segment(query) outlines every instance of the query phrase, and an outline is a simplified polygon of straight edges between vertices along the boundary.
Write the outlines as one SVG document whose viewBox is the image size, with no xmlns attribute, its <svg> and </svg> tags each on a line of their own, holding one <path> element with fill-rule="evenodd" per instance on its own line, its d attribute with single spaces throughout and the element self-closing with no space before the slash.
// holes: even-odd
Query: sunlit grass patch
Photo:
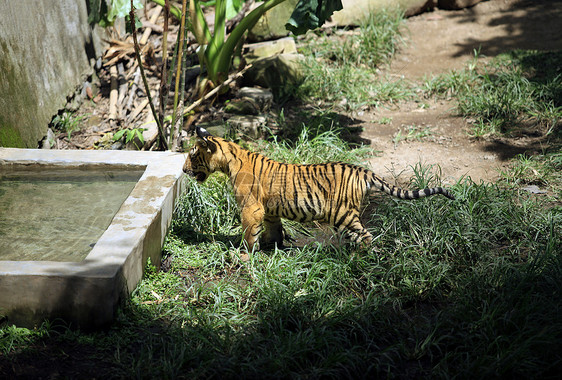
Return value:
<svg viewBox="0 0 562 380">
<path fill-rule="evenodd" d="M 501 180 L 506 183 L 511 184 L 520 188 L 526 188 L 529 192 L 541 194 L 542 193 L 551 192 L 558 201 L 562 200 L 562 153 L 558 151 L 533 156 L 522 154 L 515 157 L 507 168 L 500 171 Z"/>
<path fill-rule="evenodd" d="M 330 162 L 338 162 L 359 163 L 369 158 L 374 152 L 371 148 L 366 146 L 351 148 L 350 145 L 339 137 L 339 131 L 336 129 L 329 129 L 324 131 L 312 132 L 304 125 L 295 141 L 280 141 L 276 136 L 272 136 L 272 140 L 263 142 L 258 145 L 258 149 L 268 157 L 279 162 L 305 164 L 312 164 Z"/>
<path fill-rule="evenodd" d="M 515 51 L 498 56 L 485 64 L 478 64 L 478 56 L 468 64 L 466 69 L 454 71 L 426 79 L 421 88 L 428 94 L 444 95 L 456 98 L 458 114 L 474 119 L 473 135 L 478 136 L 486 134 L 540 134 L 549 135 L 559 129 L 562 118 L 562 74 L 557 69 L 562 61 L 562 52 Z"/>
<path fill-rule="evenodd" d="M 402 80 L 392 80 L 378 77 L 378 69 L 389 61 L 402 41 L 401 32 L 403 25 L 403 15 L 395 12 L 378 12 L 370 15 L 361 25 L 358 29 L 350 31 L 336 31 L 334 35 L 329 37 L 324 34 L 318 36 L 312 33 L 301 49 L 306 56 L 305 65 L 305 81 L 297 90 L 300 97 L 307 99 L 318 99 L 325 102 L 338 102 L 342 105 L 354 109 L 364 106 L 375 105 L 381 102 L 393 102 L 408 98 L 413 95 L 409 85 Z"/>
</svg>

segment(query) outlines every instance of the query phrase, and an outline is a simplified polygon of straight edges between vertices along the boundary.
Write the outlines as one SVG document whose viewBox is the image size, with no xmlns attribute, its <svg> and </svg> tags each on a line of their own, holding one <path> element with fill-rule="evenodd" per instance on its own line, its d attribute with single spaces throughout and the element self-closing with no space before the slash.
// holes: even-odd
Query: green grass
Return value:
<svg viewBox="0 0 562 380">
<path fill-rule="evenodd" d="M 378 68 L 390 61 L 398 46 L 402 42 L 401 33 L 403 22 L 403 15 L 399 13 L 387 12 L 381 12 L 370 15 L 357 30 L 349 32 L 343 32 L 334 38 L 330 38 L 324 34 L 310 33 L 308 38 L 301 50 L 306 57 L 305 64 L 305 81 L 296 91 L 298 96 L 309 101 L 337 102 L 351 109 L 355 109 L 365 106 L 376 105 L 382 102 L 392 102 L 411 97 L 413 93 L 409 85 L 402 80 L 381 79 L 378 74 Z"/>
<path fill-rule="evenodd" d="M 474 119 L 473 135 L 480 136 L 487 134 L 542 134 L 549 135 L 559 129 L 562 118 L 562 74 L 558 71 L 562 60 L 562 52 L 515 51 L 496 57 L 484 65 L 479 65 L 476 57 L 464 70 L 456 71 L 426 79 L 421 87 L 427 94 L 435 94 L 455 97 L 459 114 Z"/>
<path fill-rule="evenodd" d="M 287 163 L 294 163 L 309 164 L 340 161 L 345 162 L 355 163 L 364 161 L 373 155 L 373 150 L 369 147 L 364 146 L 353 149 L 340 137 L 341 131 L 336 128 L 331 128 L 324 131 L 320 130 L 312 131 L 304 125 L 295 141 L 283 140 L 281 141 L 274 135 L 270 141 L 264 141 L 258 144 L 259 150 L 268 157 L 274 160 Z"/>
<path fill-rule="evenodd" d="M 426 126 L 419 126 L 414 124 L 412 125 L 404 126 L 404 132 L 402 128 L 398 130 L 394 137 L 392 141 L 393 141 L 395 146 L 402 141 L 410 141 L 415 140 L 420 141 L 426 137 L 431 136 L 432 132 L 430 127 Z"/>
<path fill-rule="evenodd" d="M 60 322 L 31 330 L 4 326 L 0 331 L 0 375 L 8 375 L 25 358 L 34 363 L 54 360 L 79 362 L 81 366 L 95 366 L 97 375 L 132 378 L 254 378 L 389 377 L 396 378 L 485 377 L 554 378 L 562 368 L 562 329 L 560 293 L 562 289 L 562 207 L 552 205 L 551 198 L 536 197 L 517 190 L 508 180 L 496 185 L 463 180 L 453 186 L 456 202 L 439 197 L 406 202 L 379 195 L 363 215 L 376 239 L 369 250 L 315 241 L 303 247 L 252 253 L 248 262 L 240 261 L 240 231 L 238 211 L 225 176 L 214 175 L 203 186 L 192 182 L 178 207 L 164 249 L 164 268 L 158 272 L 151 265 L 130 299 L 120 308 L 117 320 L 104 332 L 73 331 Z M 346 145 L 329 132 L 310 137 L 305 134 L 291 146 L 273 142 L 260 146 L 264 151 L 295 162 L 294 151 L 313 151 L 314 155 L 302 157 L 305 162 L 333 158 L 356 160 L 355 156 L 338 156 L 336 147 Z M 416 165 L 412 186 L 439 185 L 439 178 L 427 167 Z M 552 174 L 551 182 L 560 183 L 560 178 Z M 559 164 L 559 156 L 551 156 L 554 163 Z"/>
<path fill-rule="evenodd" d="M 72 133 L 80 130 L 80 125 L 89 115 L 76 116 L 73 112 L 64 111 L 59 115 L 55 116 L 51 122 L 52 127 L 59 131 L 66 132 L 70 141 Z"/>
<path fill-rule="evenodd" d="M 358 29 L 349 31 L 335 31 L 336 39 L 329 39 L 322 35 L 318 38 L 311 40 L 304 50 L 309 54 L 340 67 L 350 65 L 375 71 L 378 66 L 388 63 L 396 51 L 398 45 L 403 43 L 401 35 L 405 18 L 398 12 L 384 11 L 370 14 L 364 19 Z"/>
<path fill-rule="evenodd" d="M 317 244 L 284 251 L 256 252 L 246 264 L 235 259 L 237 252 L 221 234 L 209 234 L 204 242 L 192 242 L 179 234 L 165 246 L 172 265 L 166 272 L 151 272 L 138 288 L 129 307 L 173 327 L 169 337 L 173 351 L 181 354 L 176 363 L 191 377 L 260 377 L 266 374 L 273 377 L 356 377 L 366 374 L 391 377 L 494 376 L 536 377 L 553 375 L 560 369 L 559 342 L 562 337 L 561 304 L 552 302 L 562 287 L 562 261 L 557 248 L 562 241 L 561 209 L 544 210 L 536 199 L 515 196 L 512 190 L 493 185 L 474 184 L 468 180 L 455 186 L 456 204 L 440 198 L 411 202 L 383 199 L 370 225 L 377 238 L 371 250 L 354 253 L 348 248 Z M 168 372 L 145 365 L 141 371 L 156 376 L 170 376 Z M 145 349 L 156 355 L 163 345 L 157 340 Z M 175 229 L 188 221 L 178 221 Z"/>
<path fill-rule="evenodd" d="M 532 156 L 522 154 L 515 157 L 508 168 L 500 171 L 500 176 L 504 182 L 520 187 L 524 185 L 535 185 L 544 191 L 548 191 L 555 195 L 558 200 L 562 199 L 562 152 L 553 148 L 552 152 L 548 152 Z"/>
</svg>

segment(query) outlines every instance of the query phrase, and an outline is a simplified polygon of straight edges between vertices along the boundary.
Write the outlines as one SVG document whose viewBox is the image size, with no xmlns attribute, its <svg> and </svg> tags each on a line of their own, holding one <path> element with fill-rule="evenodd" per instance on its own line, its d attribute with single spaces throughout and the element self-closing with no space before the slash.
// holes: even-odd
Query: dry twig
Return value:
<svg viewBox="0 0 562 380">
<path fill-rule="evenodd" d="M 184 111 L 183 115 L 184 117 L 204 101 L 209 99 L 214 96 L 223 88 L 229 85 L 235 80 L 239 78 L 244 75 L 244 73 L 252 67 L 252 64 L 248 64 L 244 69 L 239 72 L 233 74 L 225 81 L 223 83 L 207 93 L 207 94 L 194 102 L 188 107 Z M 171 120 L 169 116 L 166 120 L 167 121 Z"/>
<path fill-rule="evenodd" d="M 111 66 L 110 68 L 111 86 L 110 95 L 109 114 L 108 118 L 111 120 L 115 120 L 117 115 L 117 111 L 118 89 L 118 72 L 116 66 Z"/>
<path fill-rule="evenodd" d="M 153 29 L 152 27 L 145 27 L 145 29 L 141 38 L 139 42 L 141 46 L 142 45 L 145 45 L 147 42 Z M 160 15 L 162 8 L 163 7 L 157 6 L 154 11 L 149 21 L 150 24 L 154 25 Z M 144 23 L 143 26 L 145 26 Z"/>
<path fill-rule="evenodd" d="M 135 70 L 134 76 L 133 83 L 129 92 L 128 101 L 127 99 L 126 109 L 127 111 L 131 110 L 133 103 L 134 98 L 138 87 L 138 85 L 140 78 L 140 70 L 137 66 L 136 72 Z"/>
</svg>

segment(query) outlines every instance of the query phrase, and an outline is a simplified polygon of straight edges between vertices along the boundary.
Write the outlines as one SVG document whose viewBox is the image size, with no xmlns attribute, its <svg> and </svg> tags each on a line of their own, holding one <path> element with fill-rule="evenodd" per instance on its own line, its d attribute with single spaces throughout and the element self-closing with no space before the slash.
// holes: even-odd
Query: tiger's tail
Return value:
<svg viewBox="0 0 562 380">
<path fill-rule="evenodd" d="M 416 199 L 433 195 L 440 194 L 452 200 L 455 200 L 455 198 L 447 189 L 440 187 L 428 188 L 416 190 L 408 190 L 397 187 L 390 184 L 383 179 L 372 173 L 372 175 L 368 182 L 369 187 L 374 187 L 378 189 L 387 193 L 392 196 L 403 199 Z"/>
</svg>

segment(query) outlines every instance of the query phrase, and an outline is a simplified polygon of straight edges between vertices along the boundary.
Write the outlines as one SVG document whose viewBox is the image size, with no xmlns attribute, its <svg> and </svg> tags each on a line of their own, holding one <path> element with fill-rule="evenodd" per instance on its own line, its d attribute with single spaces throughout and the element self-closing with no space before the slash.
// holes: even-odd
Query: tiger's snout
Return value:
<svg viewBox="0 0 562 380">
<path fill-rule="evenodd" d="M 199 182 L 203 182 L 207 179 L 208 175 L 206 173 L 202 172 L 196 172 L 191 169 L 184 166 L 182 171 L 191 177 L 194 178 Z"/>
<path fill-rule="evenodd" d="M 202 172 L 192 172 L 191 176 L 195 178 L 198 182 L 203 182 L 207 179 L 208 175 L 206 173 Z"/>
</svg>

